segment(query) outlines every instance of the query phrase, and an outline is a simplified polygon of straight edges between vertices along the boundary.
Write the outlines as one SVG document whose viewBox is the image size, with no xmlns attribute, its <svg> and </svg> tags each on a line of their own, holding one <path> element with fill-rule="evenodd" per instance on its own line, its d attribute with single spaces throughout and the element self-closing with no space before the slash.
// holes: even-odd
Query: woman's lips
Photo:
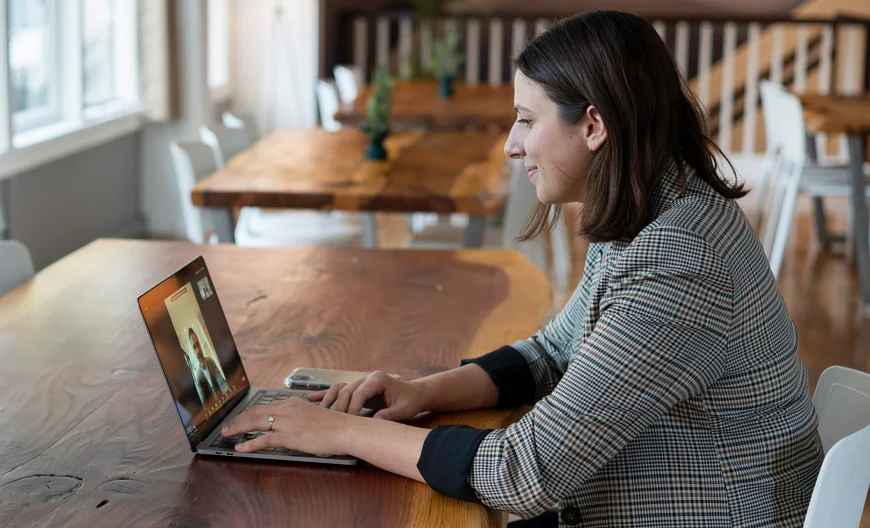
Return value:
<svg viewBox="0 0 870 528">
<path fill-rule="evenodd" d="M 528 177 L 531 181 L 533 178 L 537 173 L 537 167 L 527 167 Z"/>
</svg>

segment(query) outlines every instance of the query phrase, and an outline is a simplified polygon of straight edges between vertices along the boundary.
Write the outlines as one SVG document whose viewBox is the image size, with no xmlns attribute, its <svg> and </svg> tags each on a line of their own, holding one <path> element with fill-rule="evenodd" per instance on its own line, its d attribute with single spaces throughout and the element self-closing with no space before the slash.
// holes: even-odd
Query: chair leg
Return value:
<svg viewBox="0 0 870 528">
<path fill-rule="evenodd" d="M 828 228 L 824 207 L 824 199 L 821 197 L 813 197 L 813 204 L 815 224 L 818 242 L 823 246 L 826 247 L 833 243 L 842 243 L 847 241 L 846 234 L 831 234 Z"/>
<path fill-rule="evenodd" d="M 464 234 L 464 238 L 463 247 L 468 248 L 480 248 L 483 244 L 484 231 L 486 226 L 486 217 L 481 215 L 469 215 L 469 222 Z"/>
<path fill-rule="evenodd" d="M 774 158 L 768 155 L 765 160 L 761 180 L 758 185 L 756 203 L 754 214 L 755 225 L 762 225 L 764 218 L 764 212 L 769 190 L 771 175 L 775 168 L 776 162 Z"/>
<path fill-rule="evenodd" d="M 374 212 L 366 211 L 361 212 L 364 226 L 363 243 L 366 248 L 378 248 L 379 244 L 377 229 L 377 221 Z"/>
<path fill-rule="evenodd" d="M 783 260 L 788 241 L 788 238 L 798 195 L 800 181 L 800 172 L 789 177 L 783 194 L 781 211 L 777 219 L 775 234 L 771 245 L 770 258 L 770 264 L 773 275 L 777 278 Z M 801 171 L 803 168 L 792 168 L 793 171 Z"/>
<path fill-rule="evenodd" d="M 812 198 L 817 239 L 822 246 L 827 246 L 831 241 L 829 236 L 824 208 L 824 202 L 822 197 L 814 196 Z"/>
</svg>

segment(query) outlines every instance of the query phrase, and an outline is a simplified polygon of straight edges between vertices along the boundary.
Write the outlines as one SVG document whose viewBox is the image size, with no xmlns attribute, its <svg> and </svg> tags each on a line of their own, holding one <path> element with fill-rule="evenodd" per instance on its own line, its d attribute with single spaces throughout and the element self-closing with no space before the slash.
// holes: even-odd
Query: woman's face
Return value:
<svg viewBox="0 0 870 528">
<path fill-rule="evenodd" d="M 538 199 L 545 204 L 561 204 L 584 201 L 585 185 L 592 153 L 606 141 L 606 131 L 596 109 L 592 106 L 578 123 L 566 126 L 559 118 L 557 105 L 547 97 L 541 86 L 531 80 L 518 70 L 515 77 L 515 108 L 519 117 L 512 128 L 504 149 L 509 157 L 523 160 L 529 178 L 536 188 Z"/>
</svg>

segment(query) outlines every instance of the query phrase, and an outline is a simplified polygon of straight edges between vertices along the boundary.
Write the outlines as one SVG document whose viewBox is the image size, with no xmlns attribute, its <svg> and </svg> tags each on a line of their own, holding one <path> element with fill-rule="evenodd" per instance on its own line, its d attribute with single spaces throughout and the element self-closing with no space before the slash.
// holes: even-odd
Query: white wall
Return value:
<svg viewBox="0 0 870 528">
<path fill-rule="evenodd" d="M 231 5 L 230 30 L 231 34 L 230 67 L 233 89 L 233 112 L 254 115 L 262 132 L 267 133 L 279 127 L 312 127 L 316 125 L 316 105 L 314 92 L 318 70 L 319 15 L 318 0 L 233 0 Z M 275 3 L 280 3 L 283 7 L 280 26 L 276 26 Z"/>
<path fill-rule="evenodd" d="M 179 64 L 181 95 L 181 119 L 170 123 L 150 123 L 143 126 L 141 145 L 141 183 L 142 211 L 146 219 L 149 234 L 162 238 L 185 238 L 185 230 L 181 199 L 191 199 L 179 195 L 169 149 L 170 141 L 181 139 L 198 139 L 198 128 L 211 122 L 212 108 L 207 85 L 206 56 L 206 35 L 205 20 L 206 6 L 203 0 L 186 0 L 171 4 L 176 10 L 179 27 Z"/>
<path fill-rule="evenodd" d="M 139 133 L 133 133 L 22 173 L 0 182 L 1 199 L 6 207 L 6 215 L 10 237 L 21 241 L 29 248 L 36 268 L 41 269 L 99 237 L 139 237 L 145 234 L 145 224 L 139 209 L 139 168 L 140 154 Z"/>
</svg>

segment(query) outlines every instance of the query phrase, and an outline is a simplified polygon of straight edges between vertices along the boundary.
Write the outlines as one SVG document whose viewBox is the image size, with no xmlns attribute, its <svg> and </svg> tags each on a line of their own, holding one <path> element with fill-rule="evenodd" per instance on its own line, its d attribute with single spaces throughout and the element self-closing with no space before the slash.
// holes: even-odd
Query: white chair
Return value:
<svg viewBox="0 0 870 528">
<path fill-rule="evenodd" d="M 506 200 L 503 227 L 487 226 L 484 235 L 483 247 L 515 249 L 523 253 L 527 259 L 545 273 L 549 273 L 550 263 L 546 246 L 541 236 L 526 242 L 519 242 L 517 238 L 523 227 L 529 212 L 538 204 L 535 186 L 527 179 L 527 173 L 521 160 L 510 160 L 511 174 L 510 189 Z M 463 241 L 464 231 L 461 225 L 436 224 L 423 227 L 413 238 L 411 247 L 422 249 L 443 249 L 460 247 Z M 552 235 L 554 274 L 558 283 L 567 285 L 567 276 L 570 270 L 570 251 L 567 247 L 568 240 L 564 222 L 558 221 Z"/>
<path fill-rule="evenodd" d="M 339 109 L 340 104 L 337 91 L 334 85 L 328 81 L 318 80 L 316 88 L 317 101 L 322 128 L 328 131 L 336 131 L 341 129 L 341 123 L 334 118 L 335 114 Z"/>
<path fill-rule="evenodd" d="M 340 98 L 342 103 L 351 103 L 357 97 L 359 90 L 364 84 L 362 69 L 356 66 L 344 65 L 336 65 L 333 70 L 334 77 Z"/>
<path fill-rule="evenodd" d="M 826 453 L 839 440 L 860 430 L 870 423 L 870 374 L 841 366 L 832 366 L 825 370 L 820 377 L 812 400 L 819 419 L 819 431 Z"/>
<path fill-rule="evenodd" d="M 213 149 L 204 143 L 192 141 L 175 141 L 170 144 L 170 153 L 176 173 L 176 182 L 183 214 L 187 240 L 197 244 L 209 242 L 233 242 L 232 220 L 228 211 L 207 209 L 194 206 L 191 200 L 191 193 L 196 183 L 218 170 L 218 165 Z M 211 233 L 217 238 L 207 237 L 206 233 Z"/>
<path fill-rule="evenodd" d="M 0 243 L 0 296 L 4 295 L 31 279 L 34 274 L 34 267 L 31 256 L 27 248 L 20 242 L 13 240 L 2 240 Z"/>
<path fill-rule="evenodd" d="M 224 127 L 236 129 L 244 129 L 248 135 L 248 141 L 252 144 L 260 139 L 258 128 L 252 116 L 248 115 L 236 115 L 227 111 L 222 114 L 222 123 Z"/>
<path fill-rule="evenodd" d="M 216 158 L 216 163 L 219 168 L 223 168 L 234 157 L 249 147 L 252 143 L 246 130 L 239 128 L 230 128 L 218 125 L 211 126 L 202 126 L 200 129 L 200 137 L 201 141 L 212 149 Z"/>
<path fill-rule="evenodd" d="M 804 524 L 804 528 L 858 528 L 861 518 L 870 482 L 870 405 L 870 374 L 838 366 L 833 366 L 824 371 L 819 380 L 813 400 L 819 419 L 819 432 L 826 455 L 815 486 Z"/>
<path fill-rule="evenodd" d="M 800 100 L 777 85 L 763 80 L 761 86 L 762 105 L 768 144 L 764 171 L 759 189 L 758 208 L 765 211 L 762 226 L 762 243 L 770 261 L 770 266 L 774 276 L 778 276 L 786 248 L 797 199 L 800 194 L 806 194 L 817 198 L 832 196 L 851 196 L 850 175 L 848 169 L 821 167 L 808 164 L 806 153 L 806 132 Z M 831 239 L 826 230 L 823 213 L 820 209 L 821 201 L 816 201 L 819 236 L 823 241 Z"/>
</svg>

